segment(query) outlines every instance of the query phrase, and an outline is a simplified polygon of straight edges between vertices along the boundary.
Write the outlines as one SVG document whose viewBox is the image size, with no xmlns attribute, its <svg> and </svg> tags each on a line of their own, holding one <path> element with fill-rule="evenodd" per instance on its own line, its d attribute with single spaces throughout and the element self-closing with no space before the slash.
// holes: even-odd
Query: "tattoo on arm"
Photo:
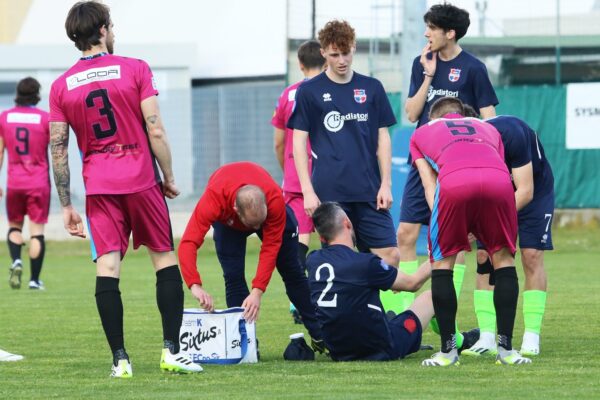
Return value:
<svg viewBox="0 0 600 400">
<path fill-rule="evenodd" d="M 71 205 L 70 184 L 70 173 L 68 161 L 68 150 L 69 134 L 68 123 L 52 122 L 50 125 L 50 141 L 54 178 L 56 187 L 60 201 L 61 206 L 65 207 Z"/>
<path fill-rule="evenodd" d="M 147 117 L 146 120 L 148 123 L 153 125 L 154 124 L 158 121 L 158 115 L 157 115 L 154 114 Z"/>
</svg>

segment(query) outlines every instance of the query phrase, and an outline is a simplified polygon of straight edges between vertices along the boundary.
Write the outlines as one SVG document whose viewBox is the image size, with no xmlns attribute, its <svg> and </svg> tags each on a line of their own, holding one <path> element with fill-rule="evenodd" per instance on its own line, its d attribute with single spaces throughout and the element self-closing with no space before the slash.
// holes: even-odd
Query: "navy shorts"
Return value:
<svg viewBox="0 0 600 400">
<path fill-rule="evenodd" d="M 554 208 L 554 191 L 549 192 L 549 193 L 536 197 L 526 206 L 518 212 L 518 225 L 519 247 L 520 249 L 528 248 L 546 251 L 553 250 L 551 231 Z M 477 248 L 486 250 L 484 245 L 477 240 Z"/>
<path fill-rule="evenodd" d="M 520 249 L 529 248 L 540 250 L 553 250 L 551 231 L 552 222 L 554 211 L 554 191 L 548 193 L 540 196 L 534 196 L 533 200 L 526 206 L 518 212 L 518 225 L 519 245 Z"/>
<path fill-rule="evenodd" d="M 403 358 L 410 354 L 414 353 L 420 350 L 422 335 L 422 328 L 419 318 L 410 310 L 406 310 L 393 318 L 388 323 L 392 338 L 396 358 Z"/>
<path fill-rule="evenodd" d="M 341 202 L 340 205 L 345 211 L 352 223 L 356 235 L 357 247 L 361 252 L 368 252 L 372 249 L 395 247 L 397 246 L 396 234 L 393 221 L 389 210 L 377 210 L 376 202 Z"/>
<path fill-rule="evenodd" d="M 410 169 L 405 185 L 400 206 L 400 222 L 429 225 L 431 215 L 431 211 L 426 200 L 424 190 L 418 170 L 414 167 Z"/>
</svg>

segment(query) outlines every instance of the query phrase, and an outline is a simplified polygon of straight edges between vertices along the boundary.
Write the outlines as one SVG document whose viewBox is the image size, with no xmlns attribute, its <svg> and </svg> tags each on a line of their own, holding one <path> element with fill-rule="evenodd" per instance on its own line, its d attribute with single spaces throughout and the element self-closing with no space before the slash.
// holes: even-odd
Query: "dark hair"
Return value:
<svg viewBox="0 0 600 400">
<path fill-rule="evenodd" d="M 442 97 L 434 102 L 431 107 L 429 111 L 429 120 L 433 119 L 440 118 L 447 114 L 452 113 L 456 113 L 464 116 L 465 113 L 462 101 L 458 98 L 454 97 Z"/>
<path fill-rule="evenodd" d="M 331 20 L 318 32 L 318 38 L 321 48 L 325 49 L 330 45 L 334 45 L 342 52 L 349 52 L 355 44 L 355 31 L 347 21 Z"/>
<path fill-rule="evenodd" d="M 343 227 L 342 222 L 346 214 L 339 204 L 335 202 L 325 202 L 317 207 L 312 216 L 315 229 L 324 241 L 328 243 L 333 240 Z"/>
<path fill-rule="evenodd" d="M 322 68 L 325 63 L 325 60 L 320 51 L 320 43 L 315 40 L 306 41 L 299 46 L 297 54 L 299 62 L 306 68 L 309 69 Z"/>
<path fill-rule="evenodd" d="M 462 38 L 466 33 L 470 24 L 469 13 L 465 10 L 445 2 L 442 4 L 438 4 L 431 7 L 426 13 L 423 18 L 425 23 L 442 29 L 446 32 L 454 29 L 456 42 L 457 41 Z"/>
<path fill-rule="evenodd" d="M 31 77 L 27 77 L 18 82 L 16 89 L 16 96 L 14 100 L 17 105 L 22 106 L 36 105 L 41 99 L 40 96 L 40 90 L 41 86 L 39 82 L 35 79 Z"/>
<path fill-rule="evenodd" d="M 110 25 L 110 12 L 109 7 L 96 1 L 81 1 L 72 6 L 68 14 L 65 24 L 66 33 L 70 40 L 74 42 L 76 47 L 81 51 L 90 50 L 92 46 L 100 44 L 100 29 L 104 26 L 108 29 Z"/>
<path fill-rule="evenodd" d="M 466 117 L 470 117 L 479 118 L 479 113 L 471 106 L 467 104 L 463 104 L 464 116 Z"/>
</svg>

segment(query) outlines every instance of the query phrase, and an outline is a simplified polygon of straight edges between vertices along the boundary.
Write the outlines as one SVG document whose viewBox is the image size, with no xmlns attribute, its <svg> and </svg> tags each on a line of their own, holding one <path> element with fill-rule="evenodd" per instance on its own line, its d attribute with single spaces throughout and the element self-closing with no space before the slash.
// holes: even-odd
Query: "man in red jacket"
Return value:
<svg viewBox="0 0 600 400">
<path fill-rule="evenodd" d="M 276 266 L 284 282 L 289 299 L 296 306 L 302 317 L 302 321 L 312 337 L 315 350 L 324 351 L 321 332 L 310 297 L 308 282 L 298 259 L 298 233 L 297 222 L 291 209 L 286 206 L 281 189 L 265 169 L 251 162 L 238 162 L 222 166 L 214 172 L 188 223 L 178 250 L 183 277 L 193 295 L 204 309 L 210 311 L 214 309 L 212 296 L 203 288 L 196 264 L 198 248 L 203 244 L 204 238 L 212 224 L 214 231 L 214 238 L 217 255 L 224 272 L 227 307 L 244 306 L 246 321 L 253 322 L 258 318 L 261 300 Z M 249 292 L 244 274 L 246 241 L 251 233 L 256 233 L 262 241 L 256 275 L 252 281 L 252 291 Z"/>
</svg>

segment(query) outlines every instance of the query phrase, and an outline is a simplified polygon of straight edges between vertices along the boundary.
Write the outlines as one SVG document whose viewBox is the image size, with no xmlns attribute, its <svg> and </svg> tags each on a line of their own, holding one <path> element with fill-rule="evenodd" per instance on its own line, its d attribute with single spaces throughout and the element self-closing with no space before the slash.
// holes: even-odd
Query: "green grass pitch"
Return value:
<svg viewBox="0 0 600 400">
<path fill-rule="evenodd" d="M 111 356 L 97 315 L 94 296 L 95 269 L 89 258 L 89 248 L 85 241 L 49 242 L 43 276 L 47 289 L 43 292 L 35 292 L 25 288 L 11 291 L 5 278 L 0 284 L 0 348 L 25 355 L 26 360 L 15 363 L 0 363 L 0 399 L 303 399 L 496 399 L 585 399 L 600 398 L 600 321 L 598 310 L 600 306 L 600 228 L 555 229 L 555 251 L 547 254 L 546 265 L 549 278 L 549 296 L 542 334 L 542 354 L 529 366 L 496 366 L 491 358 L 478 359 L 462 357 L 460 367 L 430 370 L 419 365 L 432 352 L 421 352 L 401 361 L 381 363 L 335 363 L 320 355 L 315 362 L 285 362 L 282 357 L 289 334 L 304 330 L 292 324 L 281 280 L 276 272 L 263 299 L 261 316 L 257 328 L 262 359 L 259 364 L 235 366 L 205 366 L 205 373 L 193 376 L 164 374 L 158 368 L 161 346 L 160 318 L 155 304 L 154 273 L 144 250 L 129 253 L 124 263 L 121 284 L 125 313 L 125 341 L 132 361 L 134 378 L 126 381 L 109 379 Z M 225 307 L 223 278 L 215 256 L 213 243 L 209 240 L 200 252 L 199 265 L 207 288 L 220 308 Z M 475 273 L 474 260 L 471 252 L 459 303 L 458 323 L 464 330 L 476 326 L 472 298 Z M 246 270 L 250 281 L 256 264 L 258 240 L 250 239 Z M 0 257 L 4 278 L 8 277 L 8 257 L 5 243 L 0 243 Z M 515 331 L 515 345 L 520 346 L 523 331 L 520 302 Z M 423 342 L 439 346 L 439 338 L 427 330 Z M 186 290 L 186 307 L 196 307 L 194 300 Z M 23 278 L 29 277 L 27 260 Z"/>
</svg>

